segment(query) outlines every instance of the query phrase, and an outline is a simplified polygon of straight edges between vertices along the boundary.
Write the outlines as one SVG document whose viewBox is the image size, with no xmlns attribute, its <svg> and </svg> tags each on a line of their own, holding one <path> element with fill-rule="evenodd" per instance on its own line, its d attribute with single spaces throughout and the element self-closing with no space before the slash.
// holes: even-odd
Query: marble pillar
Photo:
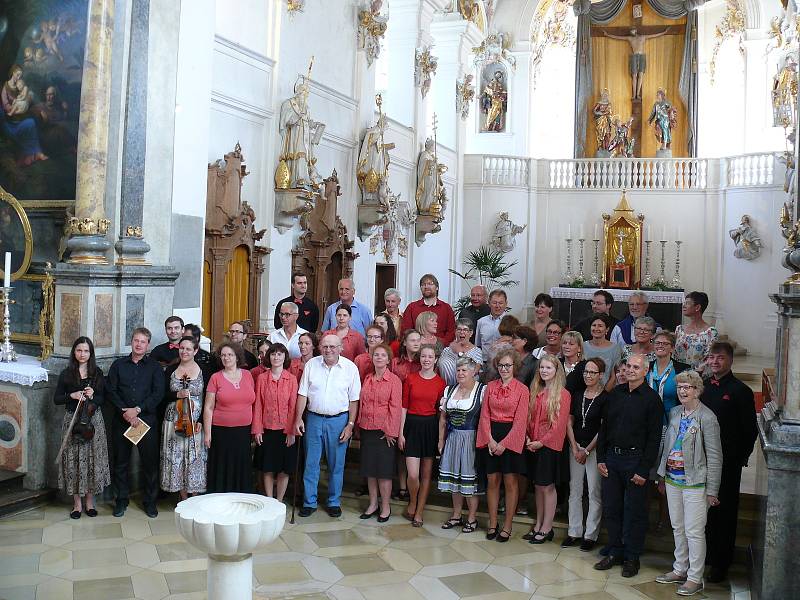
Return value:
<svg viewBox="0 0 800 600">
<path fill-rule="evenodd" d="M 90 0 L 89 17 L 82 83 L 78 148 L 75 216 L 68 221 L 69 238 L 67 244 L 70 254 L 68 262 L 82 264 L 109 264 L 105 253 L 110 247 L 110 242 L 106 238 L 109 222 L 105 217 L 105 198 L 110 100 L 111 94 L 111 58 L 114 18 L 114 0 Z"/>
<path fill-rule="evenodd" d="M 767 493 L 761 500 L 759 525 L 751 554 L 752 596 L 759 599 L 788 598 L 800 598 L 800 580 L 796 575 L 800 570 L 800 554 L 796 550 L 800 545 L 800 424 L 800 284 L 782 284 L 778 293 L 770 296 L 778 307 L 778 322 L 775 387 L 776 397 L 765 406 L 758 418 L 759 436 L 768 472 Z"/>
</svg>

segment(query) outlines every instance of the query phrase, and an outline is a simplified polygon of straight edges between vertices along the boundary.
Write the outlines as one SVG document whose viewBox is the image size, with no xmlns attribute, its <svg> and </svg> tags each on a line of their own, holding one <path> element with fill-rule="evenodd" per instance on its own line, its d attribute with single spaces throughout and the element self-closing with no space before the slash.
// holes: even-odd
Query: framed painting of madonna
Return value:
<svg viewBox="0 0 800 600">
<path fill-rule="evenodd" d="M 86 33 L 88 0 L 0 0 L 0 167 L 0 185 L 27 205 L 31 201 L 75 200 L 79 113 Z"/>
</svg>

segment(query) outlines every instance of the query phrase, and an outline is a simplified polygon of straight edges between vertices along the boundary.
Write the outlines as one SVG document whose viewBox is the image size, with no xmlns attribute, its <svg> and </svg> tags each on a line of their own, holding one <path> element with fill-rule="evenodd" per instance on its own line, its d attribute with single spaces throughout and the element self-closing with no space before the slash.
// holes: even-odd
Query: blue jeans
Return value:
<svg viewBox="0 0 800 600">
<path fill-rule="evenodd" d="M 343 413 L 334 417 L 325 417 L 309 412 L 306 417 L 304 437 L 306 456 L 304 478 L 304 506 L 313 508 L 317 508 L 317 491 L 320 472 L 320 461 L 323 451 L 329 471 L 327 507 L 340 507 L 340 498 L 342 489 L 345 460 L 348 442 L 340 443 L 338 438 L 348 421 L 348 412 Z"/>
</svg>

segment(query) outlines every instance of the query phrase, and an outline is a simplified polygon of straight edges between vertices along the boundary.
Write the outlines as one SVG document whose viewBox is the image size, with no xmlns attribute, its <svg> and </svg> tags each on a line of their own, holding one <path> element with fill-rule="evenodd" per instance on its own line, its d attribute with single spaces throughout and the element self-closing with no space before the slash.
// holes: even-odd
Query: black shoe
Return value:
<svg viewBox="0 0 800 600">
<path fill-rule="evenodd" d="M 128 503 L 123 501 L 117 500 L 115 506 L 113 513 L 112 513 L 114 517 L 121 517 L 125 514 L 128 504 Z"/>
<path fill-rule="evenodd" d="M 308 517 L 312 515 L 317 510 L 316 507 L 313 507 L 303 506 L 299 511 L 298 513 L 300 517 Z"/>
<path fill-rule="evenodd" d="M 527 533 L 522 536 L 522 539 L 527 541 L 531 541 L 535 537 L 538 532 L 537 532 L 532 529 Z"/>
<path fill-rule="evenodd" d="M 585 552 L 591 552 L 594 548 L 596 544 L 595 540 L 584 539 L 580 546 L 580 551 Z"/>
<path fill-rule="evenodd" d="M 497 537 L 498 531 L 498 527 L 488 528 L 486 535 L 485 534 L 486 540 L 493 541 Z"/>
<path fill-rule="evenodd" d="M 89 508 L 85 509 L 87 516 L 93 518 L 98 516 L 98 514 L 97 510 L 93 507 L 94 508 Z"/>
<path fill-rule="evenodd" d="M 717 567 L 712 567 L 709 572 L 709 574 L 705 577 L 705 581 L 709 583 L 719 583 L 723 581 L 727 578 L 727 570 L 722 569 Z"/>
<path fill-rule="evenodd" d="M 388 521 L 390 519 L 391 515 L 391 510 L 390 513 L 388 515 L 384 517 L 379 515 L 377 518 L 377 522 L 380 523 L 384 523 Z"/>
<path fill-rule="evenodd" d="M 531 544 L 544 544 L 545 542 L 552 541 L 554 537 L 554 531 L 552 528 L 548 533 L 540 532 L 536 533 L 534 537 L 528 542 Z"/>
<path fill-rule="evenodd" d="M 371 518 L 379 514 L 379 508 L 377 508 L 373 511 L 368 513 L 369 512 L 363 512 L 359 517 L 359 519 L 364 520 L 366 520 Z"/>
<path fill-rule="evenodd" d="M 609 556 L 610 552 L 610 546 L 606 545 L 600 549 L 599 554 L 601 556 L 605 556 L 603 557 Z"/>
<path fill-rule="evenodd" d="M 622 577 L 628 578 L 633 577 L 638 574 L 640 567 L 640 563 L 638 559 L 633 559 L 629 560 L 624 560 L 622 568 Z"/>
<path fill-rule="evenodd" d="M 332 518 L 336 518 L 341 517 L 342 513 L 341 507 L 339 506 L 332 506 L 327 508 L 328 515 Z"/>
<path fill-rule="evenodd" d="M 561 544 L 561 547 L 564 548 L 572 547 L 576 545 L 581 542 L 581 538 L 576 538 L 571 536 L 567 536 Z"/>
<path fill-rule="evenodd" d="M 157 508 L 155 504 L 144 504 L 144 510 L 145 514 L 150 518 L 155 518 L 158 516 L 158 512 Z"/>
<path fill-rule="evenodd" d="M 605 570 L 609 570 L 615 566 L 623 564 L 623 558 L 617 556 L 609 555 L 604 558 L 595 564 L 594 565 L 594 569 L 603 571 Z"/>
<path fill-rule="evenodd" d="M 75 510 L 77 511 L 72 511 L 70 514 L 70 518 L 75 520 L 80 519 L 81 515 L 81 511 Z"/>
</svg>

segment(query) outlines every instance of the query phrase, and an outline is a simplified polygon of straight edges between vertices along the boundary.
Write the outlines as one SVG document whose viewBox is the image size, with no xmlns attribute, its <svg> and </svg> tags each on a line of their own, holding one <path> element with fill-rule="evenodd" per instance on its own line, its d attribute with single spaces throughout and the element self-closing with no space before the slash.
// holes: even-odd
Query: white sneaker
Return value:
<svg viewBox="0 0 800 600">
<path fill-rule="evenodd" d="M 703 583 L 699 583 L 688 580 L 676 589 L 676 594 L 683 596 L 689 596 L 693 595 L 698 592 L 702 591 L 704 587 Z"/>
<path fill-rule="evenodd" d="M 682 584 L 686 582 L 687 578 L 686 574 L 682 574 L 678 573 L 673 570 L 657 577 L 655 581 L 661 584 Z"/>
</svg>

